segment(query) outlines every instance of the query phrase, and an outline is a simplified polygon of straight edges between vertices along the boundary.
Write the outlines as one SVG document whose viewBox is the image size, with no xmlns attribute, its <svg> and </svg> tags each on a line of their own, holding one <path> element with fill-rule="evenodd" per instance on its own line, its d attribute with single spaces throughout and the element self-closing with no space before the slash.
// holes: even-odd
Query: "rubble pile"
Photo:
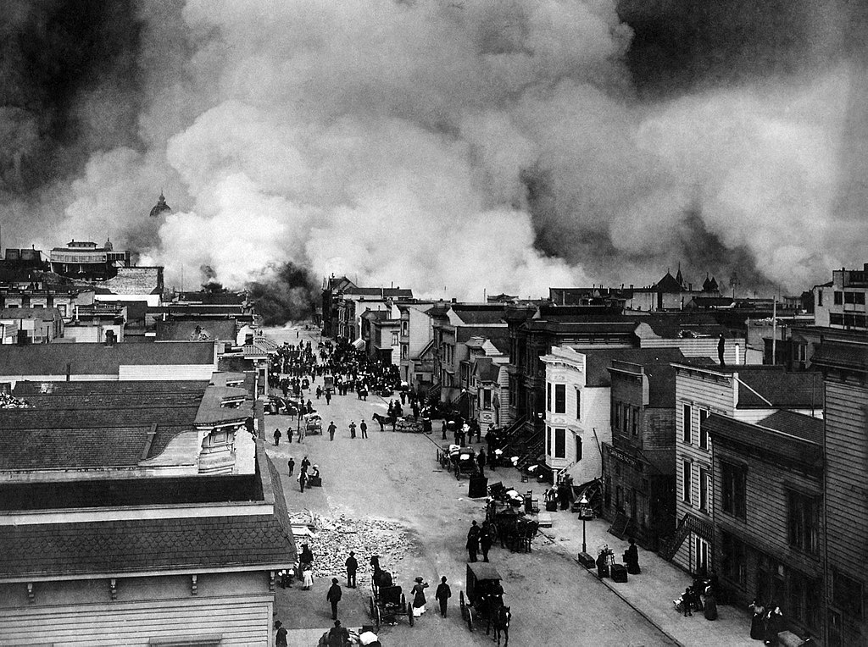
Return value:
<svg viewBox="0 0 868 647">
<path fill-rule="evenodd" d="M 3 391 L 0 391 L 0 409 L 30 408 L 31 406 L 26 400 L 12 396 L 12 395 Z"/>
<path fill-rule="evenodd" d="M 371 571 L 369 560 L 371 555 L 379 555 L 381 568 L 395 573 L 397 564 L 404 558 L 410 548 L 407 534 L 399 524 L 384 520 L 371 518 L 355 519 L 341 515 L 337 517 L 315 516 L 309 525 L 312 531 L 310 537 L 297 539 L 298 544 L 307 543 L 314 554 L 314 577 L 340 577 L 346 575 L 345 563 L 350 551 L 354 551 L 359 567 L 357 578 L 360 583 L 370 581 Z"/>
</svg>

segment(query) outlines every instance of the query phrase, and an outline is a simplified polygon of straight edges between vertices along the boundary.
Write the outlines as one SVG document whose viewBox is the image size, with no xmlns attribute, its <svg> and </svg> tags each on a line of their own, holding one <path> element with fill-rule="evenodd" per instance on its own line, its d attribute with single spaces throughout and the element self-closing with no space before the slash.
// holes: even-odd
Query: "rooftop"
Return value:
<svg viewBox="0 0 868 647">
<path fill-rule="evenodd" d="M 772 419 L 771 424 L 784 429 L 773 428 L 769 424 L 771 416 L 755 425 L 717 414 L 711 414 L 703 423 L 703 428 L 708 430 L 715 443 L 734 445 L 749 450 L 777 463 L 780 459 L 804 465 L 814 470 L 823 469 L 823 452 L 822 445 L 815 441 L 807 439 L 798 435 L 817 423 L 795 422 L 788 426 L 783 418 Z"/>
<path fill-rule="evenodd" d="M 264 504 L 258 513 L 210 516 L 204 507 L 201 515 L 173 516 L 95 521 L 23 524 L 0 524 L 0 544 L 5 547 L 0 553 L 0 581 L 65 577 L 184 571 L 263 568 L 280 568 L 294 562 L 296 552 L 277 471 L 269 459 L 260 457 L 256 481 L 261 484 L 258 498 Z M 245 490 L 252 477 L 223 477 L 223 481 L 230 490 L 233 479 Z M 256 453 L 264 456 L 264 448 L 259 440 Z"/>
<path fill-rule="evenodd" d="M 68 372 L 74 375 L 118 375 L 120 365 L 205 365 L 214 363 L 215 350 L 213 343 L 181 341 L 141 344 L 119 343 L 110 346 L 99 343 L 37 344 L 24 346 L 10 345 L 0 345 L 0 376 L 30 375 L 63 376 Z"/>
<path fill-rule="evenodd" d="M 791 372 L 763 370 L 743 365 L 738 372 L 739 380 L 744 384 L 739 386 L 737 407 L 741 409 L 750 408 L 802 408 L 823 409 L 823 378 L 818 372 Z"/>
<path fill-rule="evenodd" d="M 231 319 L 207 320 L 206 321 L 184 320 L 156 321 L 156 341 L 212 341 L 217 340 L 234 341 L 236 333 L 236 321 Z"/>
</svg>

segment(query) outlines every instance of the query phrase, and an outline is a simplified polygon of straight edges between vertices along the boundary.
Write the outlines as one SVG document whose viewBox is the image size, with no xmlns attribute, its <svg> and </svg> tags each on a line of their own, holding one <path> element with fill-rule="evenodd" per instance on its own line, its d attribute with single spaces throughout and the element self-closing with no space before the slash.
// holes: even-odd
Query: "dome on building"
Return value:
<svg viewBox="0 0 868 647">
<path fill-rule="evenodd" d="M 166 202 L 165 198 L 162 192 L 161 192 L 156 205 L 151 209 L 150 214 L 151 217 L 157 217 L 163 215 L 164 213 L 171 212 L 171 208 L 169 206 Z"/>
<path fill-rule="evenodd" d="M 112 251 L 113 250 L 113 246 L 109 238 L 107 236 L 107 240 L 104 244 L 104 249 L 108 251 Z"/>
</svg>

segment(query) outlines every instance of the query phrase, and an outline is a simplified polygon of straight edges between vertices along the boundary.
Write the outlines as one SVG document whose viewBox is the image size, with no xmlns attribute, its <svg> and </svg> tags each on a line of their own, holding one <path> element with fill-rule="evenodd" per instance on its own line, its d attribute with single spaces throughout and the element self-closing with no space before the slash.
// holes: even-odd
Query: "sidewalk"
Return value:
<svg viewBox="0 0 868 647">
<path fill-rule="evenodd" d="M 748 611 L 718 603 L 718 621 L 707 621 L 700 611 L 686 617 L 675 610 L 673 602 L 692 582 L 692 577 L 673 564 L 638 546 L 641 575 L 630 575 L 627 583 L 615 583 L 610 578 L 598 579 L 596 569 L 587 570 L 578 563 L 577 556 L 582 547 L 582 522 L 576 513 L 558 511 L 548 513 L 552 520 L 552 528 L 540 528 L 541 535 L 534 541 L 534 550 L 555 550 L 571 554 L 582 577 L 588 581 L 588 586 L 606 586 L 677 643 L 686 647 L 695 645 L 729 647 L 747 647 L 762 644 L 749 638 L 750 618 Z M 587 552 L 595 558 L 603 544 L 607 544 L 613 551 L 618 563 L 629 544 L 608 533 L 609 522 L 600 519 L 586 522 Z M 528 490 L 532 490 L 541 503 L 547 484 L 534 482 L 521 483 L 519 473 L 513 469 L 501 468 L 495 472 L 485 470 L 490 483 L 500 481 L 524 494 Z"/>
</svg>

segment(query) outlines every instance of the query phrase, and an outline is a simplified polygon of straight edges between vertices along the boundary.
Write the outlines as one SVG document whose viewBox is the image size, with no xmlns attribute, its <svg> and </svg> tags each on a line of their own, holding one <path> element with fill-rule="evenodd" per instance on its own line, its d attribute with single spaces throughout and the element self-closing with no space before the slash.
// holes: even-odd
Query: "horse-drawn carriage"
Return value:
<svg viewBox="0 0 868 647">
<path fill-rule="evenodd" d="M 486 624 L 486 635 L 493 627 L 495 633 L 494 637 L 499 646 L 501 633 L 505 636 L 504 647 L 508 645 L 508 631 L 511 618 L 510 607 L 505 606 L 503 602 L 503 589 L 500 583 L 502 578 L 492 564 L 485 562 L 467 563 L 466 582 L 466 591 L 461 591 L 459 595 L 459 602 L 462 618 L 467 624 L 469 629 L 473 632 L 474 626 L 481 626 L 483 620 Z"/>
<path fill-rule="evenodd" d="M 391 573 L 379 568 L 377 563 L 371 582 L 370 613 L 375 625 L 375 632 L 379 631 L 381 625 L 396 625 L 399 617 L 406 615 L 410 626 L 414 625 L 415 620 L 412 605 L 407 603 L 402 587 L 394 584 Z"/>
<path fill-rule="evenodd" d="M 474 449 L 469 447 L 460 447 L 457 445 L 452 444 L 438 448 L 437 453 L 437 459 L 443 469 L 448 470 L 454 473 L 457 479 L 460 479 L 462 475 L 469 477 L 476 476 L 478 472 L 478 466 Z"/>
<path fill-rule="evenodd" d="M 514 552 L 531 552 L 532 541 L 538 531 L 539 525 L 538 521 L 527 517 L 522 509 L 525 499 L 514 489 L 506 488 L 500 483 L 496 483 L 489 487 L 490 496 L 486 509 L 486 519 L 489 524 L 489 531 L 492 541 L 500 540 L 501 547 L 509 549 Z"/>
</svg>

